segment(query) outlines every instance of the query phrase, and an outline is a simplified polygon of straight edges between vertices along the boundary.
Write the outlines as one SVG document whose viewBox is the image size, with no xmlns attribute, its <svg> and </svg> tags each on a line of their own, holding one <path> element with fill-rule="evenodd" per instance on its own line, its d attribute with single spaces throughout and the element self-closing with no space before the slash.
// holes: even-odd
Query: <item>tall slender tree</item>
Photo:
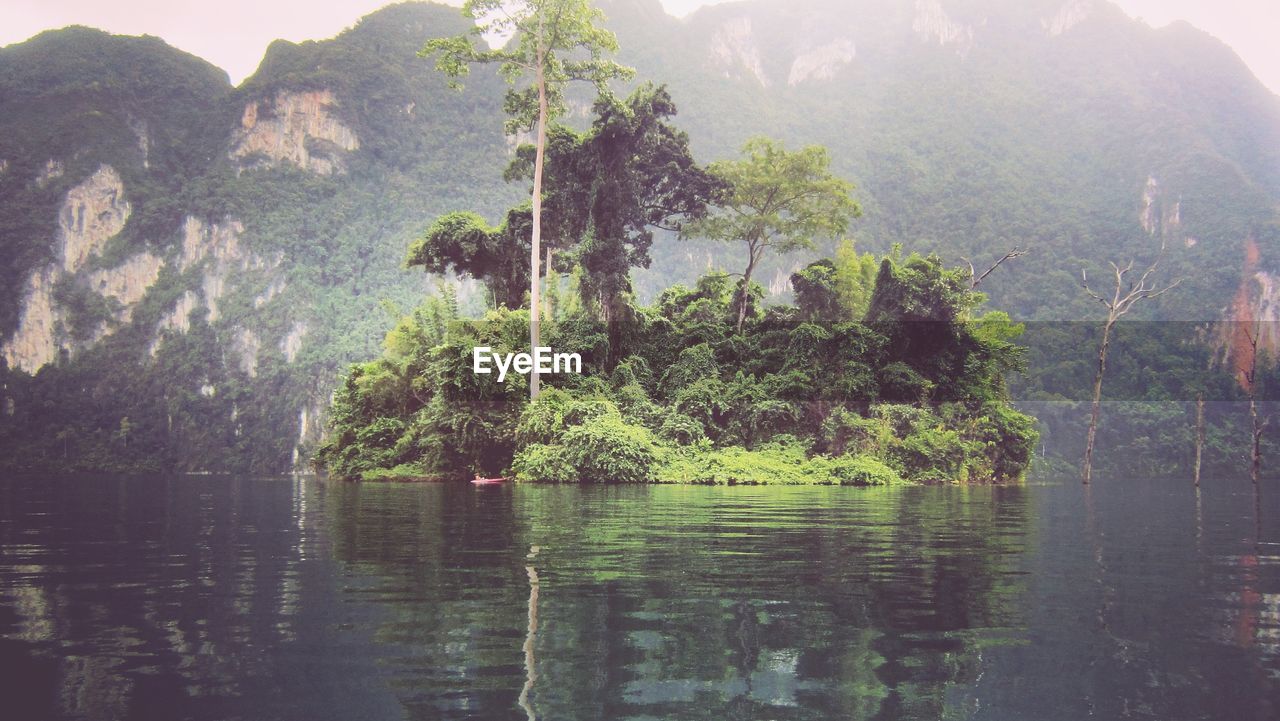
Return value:
<svg viewBox="0 0 1280 721">
<path fill-rule="evenodd" d="M 1142 300 L 1157 297 L 1175 288 L 1182 282 L 1181 277 L 1160 289 L 1151 279 L 1156 270 L 1166 248 L 1162 242 L 1159 255 L 1136 280 L 1131 280 L 1135 261 L 1131 259 L 1124 267 L 1109 261 L 1114 273 L 1115 289 L 1110 297 L 1101 296 L 1090 287 L 1086 271 L 1082 270 L 1082 286 L 1087 294 L 1108 310 L 1099 347 L 1097 365 L 1094 382 L 1091 415 L 1088 427 L 1085 454 L 1082 470 L 1082 482 L 1087 486 L 1091 481 L 1091 465 L 1100 413 L 1100 406 L 1103 380 L 1112 331 L 1117 321 L 1129 312 L 1136 303 Z"/>
<path fill-rule="evenodd" d="M 634 72 L 605 57 L 618 48 L 615 36 L 598 25 L 604 15 L 587 0 L 466 0 L 461 11 L 477 23 L 469 34 L 429 40 L 419 55 L 436 57 L 436 69 L 451 77 L 451 85 L 458 90 L 472 63 L 497 63 L 502 76 L 513 86 L 507 93 L 505 107 L 510 117 L 506 129 L 510 135 L 535 129 L 536 158 L 533 176 L 530 263 L 530 349 L 539 347 L 541 307 L 540 289 L 542 189 L 548 122 L 565 113 L 564 87 L 573 80 L 593 83 L 601 95 L 609 95 L 608 81 L 629 76 Z M 512 36 L 502 49 L 484 49 L 484 36 Z M 530 398 L 537 399 L 541 383 L 536 368 L 530 376 Z"/>
</svg>

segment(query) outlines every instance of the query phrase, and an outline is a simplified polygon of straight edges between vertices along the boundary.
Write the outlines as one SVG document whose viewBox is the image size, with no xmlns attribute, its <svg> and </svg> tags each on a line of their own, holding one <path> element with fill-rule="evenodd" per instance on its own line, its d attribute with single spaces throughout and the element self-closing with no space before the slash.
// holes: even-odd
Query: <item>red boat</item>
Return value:
<svg viewBox="0 0 1280 721">
<path fill-rule="evenodd" d="M 509 480 L 508 478 L 482 478 L 477 476 L 470 482 L 473 484 L 482 485 L 503 483 Z"/>
</svg>

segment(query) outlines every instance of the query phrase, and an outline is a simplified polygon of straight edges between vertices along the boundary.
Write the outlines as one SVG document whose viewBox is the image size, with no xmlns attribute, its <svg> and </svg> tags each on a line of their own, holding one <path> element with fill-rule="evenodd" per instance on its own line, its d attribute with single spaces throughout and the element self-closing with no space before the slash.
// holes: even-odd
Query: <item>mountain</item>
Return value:
<svg viewBox="0 0 1280 721">
<path fill-rule="evenodd" d="M 831 149 L 835 168 L 855 182 L 866 216 L 853 232 L 865 248 L 884 249 L 896 241 L 911 249 L 936 250 L 954 262 L 967 255 L 978 265 L 1017 244 L 1033 248 L 1032 260 L 1007 268 L 1014 274 L 986 286 L 996 304 L 1026 318 L 1091 318 L 1095 311 L 1078 288 L 1079 269 L 1105 267 L 1105 260 L 1153 256 L 1166 238 L 1169 274 L 1189 276 L 1188 287 L 1160 308 L 1167 318 L 1219 319 L 1237 282 L 1250 236 L 1274 249 L 1273 219 L 1280 196 L 1280 100 L 1264 88 L 1224 44 L 1182 23 L 1155 31 L 1102 0 L 1000 1 L 876 0 L 728 3 L 704 8 L 683 21 L 651 21 L 658 3 L 622 1 L 602 5 L 616 21 L 624 61 L 636 64 L 640 76 L 668 81 L 700 156 L 725 158 L 752 134 L 765 133 L 796 143 L 821 143 Z M 775 275 L 775 286 L 782 286 L 799 257 Z"/>
<path fill-rule="evenodd" d="M 468 25 L 453 7 L 402 4 L 385 9 L 328 42 L 273 43 L 255 76 L 233 89 L 222 72 L 153 38 L 123 38 L 80 27 L 50 32 L 0 52 L 0 229 L 8 261 L 0 293 L 7 412 L 0 433 L 14 449 L 11 464 L 277 472 L 288 469 L 317 437 L 331 388 L 346 364 L 370 354 L 400 308 L 415 306 L 427 287 L 425 279 L 400 269 L 408 241 L 435 215 L 464 204 L 495 214 L 519 195 L 498 181 L 510 150 L 501 128 L 501 80 L 477 72 L 469 95 L 455 94 L 415 56 L 425 37 L 463 33 Z"/>
<path fill-rule="evenodd" d="M 255 76 L 232 88 L 223 72 L 154 38 L 118 37 L 82 27 L 53 31 L 0 50 L 0 328 L 5 362 L 0 437 L 12 467 L 284 471 L 305 458 L 318 437 L 323 409 L 343 367 L 373 354 L 386 329 L 435 282 L 400 268 L 408 242 L 442 212 L 468 208 L 495 220 L 525 189 L 500 182 L 514 143 L 502 135 L 502 80 L 480 67 L 457 94 L 416 53 L 428 37 L 457 34 L 468 27 L 456 8 L 409 2 L 376 12 L 330 41 L 271 44 Z M 1150 259 L 1165 245 L 1161 275 L 1187 277 L 1182 287 L 1143 310 L 1150 317 L 1214 321 L 1236 312 L 1276 307 L 1274 276 L 1280 263 L 1280 99 L 1266 90 L 1224 44 L 1184 24 L 1153 31 L 1102 0 L 753 0 L 706 7 L 680 21 L 667 15 L 656 0 L 600 2 L 638 79 L 667 83 L 700 160 L 727 158 L 752 134 L 828 146 L 836 170 L 853 181 L 865 214 L 851 232 L 865 250 L 896 244 L 982 265 L 1020 244 L 1033 253 L 1004 267 L 983 286 L 995 306 L 1027 319 L 1094 319 L 1096 305 L 1077 288 L 1081 267 L 1100 272 L 1108 260 Z M 663 238 L 654 246 L 652 267 L 634 276 L 642 297 L 713 265 L 737 268 L 739 249 Z M 776 261 L 762 277 L 776 295 L 788 292 L 787 277 L 812 255 Z M 463 283 L 463 303 L 480 303 Z M 585 123 L 583 102 L 570 122 Z"/>
</svg>

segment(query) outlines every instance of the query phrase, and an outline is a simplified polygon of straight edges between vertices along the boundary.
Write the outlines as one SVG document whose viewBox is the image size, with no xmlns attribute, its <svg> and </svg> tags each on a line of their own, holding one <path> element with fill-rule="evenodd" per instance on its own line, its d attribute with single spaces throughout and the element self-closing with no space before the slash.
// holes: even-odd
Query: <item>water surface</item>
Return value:
<svg viewBox="0 0 1280 721">
<path fill-rule="evenodd" d="M 1245 481 L 1219 481 L 1197 494 L 1185 483 L 1102 479 L 1087 493 L 1076 484 L 1002 488 L 475 487 L 468 485 L 320 485 L 310 481 L 179 478 L 0 479 L 0 691 L 8 718 L 125 719 L 539 719 L 554 721 L 681 719 L 1258 719 L 1280 719 L 1280 507 Z"/>
</svg>

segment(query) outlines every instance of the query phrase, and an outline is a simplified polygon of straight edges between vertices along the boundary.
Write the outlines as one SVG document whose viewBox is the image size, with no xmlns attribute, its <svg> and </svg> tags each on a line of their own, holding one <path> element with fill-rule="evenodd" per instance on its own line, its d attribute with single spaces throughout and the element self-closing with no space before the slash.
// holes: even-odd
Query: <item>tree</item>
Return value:
<svg viewBox="0 0 1280 721">
<path fill-rule="evenodd" d="M 470 212 L 454 212 L 441 217 L 410 247 L 405 263 L 407 267 L 422 266 L 427 272 L 440 274 L 451 272 L 469 275 L 486 283 L 495 307 L 505 306 L 513 310 L 521 307 L 529 277 L 529 269 L 522 258 L 528 249 L 531 214 L 527 204 L 509 211 L 506 221 L 499 227 L 491 227 L 477 214 Z"/>
<path fill-rule="evenodd" d="M 836 289 L 842 306 L 846 311 L 849 319 L 862 319 L 869 306 L 880 264 L 873 253 L 858 253 L 854 241 L 845 238 L 837 247 L 834 260 Z M 896 257 L 900 250 L 896 245 L 890 255 Z"/>
<path fill-rule="evenodd" d="M 587 0 L 465 0 L 462 13 L 476 21 L 476 27 L 467 35 L 433 39 L 426 43 L 420 54 L 424 56 L 436 55 L 436 68 L 450 77 L 452 86 L 460 89 L 459 79 L 469 74 L 471 63 L 497 63 L 502 76 L 513 85 L 527 78 L 532 85 L 508 90 L 505 106 L 510 118 L 507 125 L 508 134 L 536 128 L 536 152 L 531 203 L 530 288 L 530 348 L 538 348 L 541 307 L 540 289 L 542 189 L 548 122 L 566 111 L 563 90 L 567 82 L 577 80 L 592 82 L 600 95 L 609 95 L 608 82 L 612 79 L 630 76 L 633 71 L 603 57 L 617 49 L 615 35 L 597 25 L 604 15 Z M 514 36 L 507 46 L 496 50 L 481 50 L 482 35 Z M 530 376 L 530 396 L 535 399 L 539 392 L 539 376 L 536 370 Z"/>
<path fill-rule="evenodd" d="M 989 276 L 1004 263 L 1010 260 L 1026 255 L 1030 250 L 1015 246 L 1013 249 L 997 260 L 986 270 L 980 274 L 977 273 L 973 263 L 966 258 L 961 258 L 967 263 L 971 280 L 971 289 L 976 290 L 982 283 Z"/>
<path fill-rule="evenodd" d="M 809 265 L 791 275 L 790 280 L 795 296 L 796 305 L 801 318 L 807 321 L 839 322 L 847 320 L 837 286 L 836 267 L 834 261 L 824 258 Z"/>
<path fill-rule="evenodd" d="M 1258 380 L 1259 354 L 1258 346 L 1261 334 L 1261 316 L 1252 321 L 1252 328 L 1245 331 L 1248 342 L 1248 363 L 1242 363 L 1239 372 L 1248 399 L 1251 425 L 1250 470 L 1251 479 L 1256 491 L 1259 481 L 1261 466 L 1261 441 L 1265 428 L 1270 422 L 1269 418 L 1260 418 L 1256 403 Z"/>
<path fill-rule="evenodd" d="M 1084 462 L 1082 470 L 1082 482 L 1087 485 L 1091 482 L 1091 464 L 1100 412 L 1102 385 L 1112 330 L 1118 320 L 1129 312 L 1138 301 L 1160 296 L 1182 283 L 1181 277 L 1169 285 L 1158 289 L 1150 280 L 1164 254 L 1165 247 L 1162 243 L 1158 256 L 1136 281 L 1128 280 L 1135 264 L 1132 259 L 1122 267 L 1113 262 L 1109 263 L 1114 272 L 1115 288 L 1111 298 L 1103 297 L 1089 287 L 1086 271 L 1082 270 L 1081 282 L 1084 290 L 1108 310 L 1099 347 L 1097 365 L 1094 382 L 1091 415 L 1088 428 Z"/>
<path fill-rule="evenodd" d="M 631 289 L 629 275 L 631 267 L 648 267 L 654 228 L 678 232 L 688 220 L 704 217 L 707 206 L 722 188 L 716 178 L 696 164 L 689 149 L 687 135 L 668 122 L 678 112 L 665 87 L 645 83 L 624 101 L 602 96 L 595 105 L 596 118 L 590 130 L 582 134 L 560 126 L 549 132 L 545 170 L 544 225 L 549 225 L 552 241 L 561 249 L 573 248 L 574 259 L 586 274 L 581 285 L 583 300 L 597 310 L 604 321 L 614 320 L 620 298 Z M 507 172 L 508 179 L 530 177 L 535 166 L 534 148 L 523 145 Z"/>
<path fill-rule="evenodd" d="M 717 210 L 685 227 L 682 236 L 746 243 L 748 253 L 747 265 L 743 273 L 736 328 L 740 333 L 747 312 L 752 274 L 767 250 L 782 253 L 813 247 L 815 237 L 833 237 L 845 232 L 851 219 L 861 216 L 860 207 L 850 196 L 853 185 L 831 174 L 827 151 L 819 146 L 809 146 L 795 152 L 788 152 L 778 143 L 766 138 L 755 138 L 744 144 L 743 159 L 712 164 L 709 169 L 727 188 Z"/>
</svg>

